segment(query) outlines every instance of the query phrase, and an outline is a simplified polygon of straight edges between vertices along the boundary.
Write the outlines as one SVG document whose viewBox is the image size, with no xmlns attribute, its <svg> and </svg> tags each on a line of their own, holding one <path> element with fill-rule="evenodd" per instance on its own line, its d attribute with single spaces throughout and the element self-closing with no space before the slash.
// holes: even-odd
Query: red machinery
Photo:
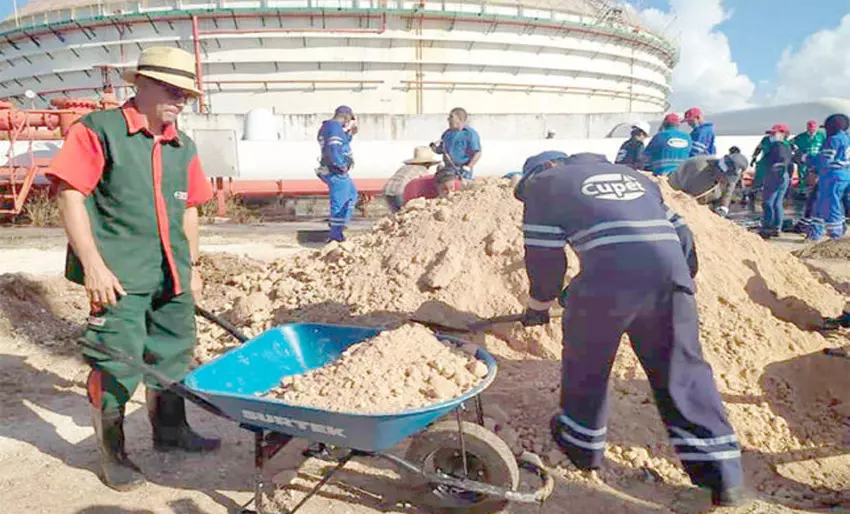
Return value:
<svg viewBox="0 0 850 514">
<path fill-rule="evenodd" d="M 0 101 L 0 140 L 6 140 L 9 144 L 5 164 L 0 166 L 0 217 L 13 216 L 18 215 L 22 211 L 28 195 L 34 184 L 37 175 L 49 165 L 50 158 L 36 158 L 33 151 L 33 141 L 62 140 L 73 122 L 90 111 L 119 105 L 112 94 L 105 94 L 101 100 L 88 99 L 60 98 L 51 100 L 51 105 L 56 109 L 36 110 L 17 110 L 11 102 Z M 21 154 L 20 149 L 21 144 L 26 144 L 26 151 Z"/>
</svg>

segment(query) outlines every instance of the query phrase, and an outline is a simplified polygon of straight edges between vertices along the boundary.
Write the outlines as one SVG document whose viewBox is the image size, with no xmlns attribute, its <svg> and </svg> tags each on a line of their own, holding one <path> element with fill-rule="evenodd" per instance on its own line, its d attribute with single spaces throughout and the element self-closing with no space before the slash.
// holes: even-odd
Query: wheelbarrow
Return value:
<svg viewBox="0 0 850 514">
<path fill-rule="evenodd" d="M 284 400 L 263 397 L 285 377 L 304 373 L 336 361 L 349 346 L 375 336 L 387 328 L 310 323 L 293 323 L 274 327 L 249 340 L 239 330 L 205 310 L 197 309 L 198 314 L 219 325 L 244 344 L 193 370 L 180 382 L 171 381 L 145 364 L 118 351 L 82 341 L 83 346 L 105 353 L 143 373 L 151 376 L 176 393 L 212 413 L 238 423 L 241 427 L 254 433 L 254 498 L 243 507 L 242 514 L 272 514 L 264 508 L 264 465 L 296 437 L 344 450 L 344 454 L 290 513 L 302 506 L 354 457 L 379 458 L 393 463 L 413 493 L 412 502 L 438 512 L 469 512 L 479 514 L 502 512 L 509 502 L 542 504 L 552 493 L 554 482 L 538 456 L 525 452 L 518 462 L 508 445 L 494 433 L 485 428 L 480 394 L 495 380 L 497 368 L 496 360 L 483 348 L 474 347 L 474 357 L 487 365 L 488 373 L 479 385 L 458 397 L 428 406 L 382 415 L 337 412 L 289 404 Z M 533 473 L 541 480 L 541 486 L 533 491 L 519 491 L 521 467 Z M 436 337 L 442 342 L 472 353 L 473 346 L 459 339 L 437 333 Z M 411 442 L 403 458 L 387 451 L 409 437 Z M 465 421 L 462 416 L 468 402 L 474 403 L 477 422 Z"/>
</svg>

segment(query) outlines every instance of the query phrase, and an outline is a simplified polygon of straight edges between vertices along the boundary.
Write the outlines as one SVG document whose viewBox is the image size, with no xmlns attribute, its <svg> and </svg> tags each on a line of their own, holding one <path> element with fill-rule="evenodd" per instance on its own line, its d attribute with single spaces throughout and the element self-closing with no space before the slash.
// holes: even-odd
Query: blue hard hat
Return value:
<svg viewBox="0 0 850 514">
<path fill-rule="evenodd" d="M 334 116 L 336 116 L 344 114 L 348 114 L 352 115 L 353 118 L 355 116 L 351 107 L 344 105 L 342 105 L 337 107 L 334 113 Z"/>
<path fill-rule="evenodd" d="M 557 151 L 546 151 L 526 159 L 523 169 L 523 175 L 527 175 L 537 171 L 541 171 L 546 163 L 552 161 L 563 161 L 569 158 L 567 154 Z"/>
</svg>

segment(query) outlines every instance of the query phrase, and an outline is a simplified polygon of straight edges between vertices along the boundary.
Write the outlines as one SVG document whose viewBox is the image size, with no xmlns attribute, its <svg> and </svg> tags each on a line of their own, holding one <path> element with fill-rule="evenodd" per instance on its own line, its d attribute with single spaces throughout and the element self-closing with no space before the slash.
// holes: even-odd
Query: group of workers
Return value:
<svg viewBox="0 0 850 514">
<path fill-rule="evenodd" d="M 430 167 L 438 163 L 436 155 L 442 155 L 442 164 L 434 175 L 435 180 L 417 181 L 413 185 L 422 196 L 429 197 L 444 195 L 458 187 L 460 183 L 472 181 L 474 167 L 481 156 L 481 144 L 479 135 L 468 123 L 468 114 L 465 109 L 458 107 L 451 110 L 448 116 L 448 126 L 439 139 L 428 146 L 415 149 L 413 159 L 405 161 L 405 166 L 396 172 L 385 188 L 384 193 L 392 209 L 397 211 L 403 205 L 405 188 L 413 181 L 430 174 Z M 350 143 L 358 129 L 353 111 L 349 106 L 341 106 L 336 109 L 332 118 L 322 123 L 317 137 L 321 153 L 317 175 L 329 187 L 329 241 L 344 241 L 344 229 L 351 220 L 358 197 L 358 193 L 349 173 L 354 164 Z M 429 186 L 436 190 L 427 191 Z"/>
<path fill-rule="evenodd" d="M 701 353 L 694 281 L 699 265 L 694 238 L 683 219 L 666 205 L 658 185 L 631 165 L 611 163 L 603 155 L 549 151 L 526 159 L 514 196 L 523 203 L 525 264 L 530 284 L 528 304 L 521 323 L 526 326 L 547 324 L 554 301 L 563 305 L 563 366 L 560 409 L 550 420 L 552 439 L 578 468 L 589 471 L 602 466 L 607 428 L 607 383 L 622 333 L 627 333 L 654 390 L 657 407 L 679 458 L 694 483 L 710 490 L 714 505 L 737 505 L 745 499 L 740 445 L 729 422 L 710 367 Z M 85 338 L 92 343 L 121 350 L 176 381 L 186 374 L 195 343 L 194 307 L 201 292 L 197 207 L 213 196 L 191 139 L 173 124 L 188 101 L 201 93 L 195 88 L 193 56 L 179 49 L 155 47 L 142 52 L 137 66 L 125 74 L 138 90 L 121 108 L 90 113 L 73 125 L 48 174 L 55 184 L 69 244 L 67 277 L 85 286 L 92 307 Z M 84 352 L 91 367 L 87 389 L 99 446 L 102 480 L 111 488 L 128 491 L 144 482 L 142 473 L 126 454 L 123 427 L 125 406 L 143 377 L 137 371 L 98 351 Z M 322 179 L 332 191 L 331 236 L 340 239 L 355 199 L 349 173 L 354 163 L 349 144 L 357 131 L 352 110 L 342 105 L 320 130 Z M 155 380 L 146 377 L 149 416 L 155 449 L 201 452 L 217 449 L 220 442 L 197 434 L 188 426 L 183 399 Z M 669 161 L 714 152 L 712 129 L 694 109 L 684 116 L 694 128 L 691 137 L 678 131 L 678 117 L 667 115 L 663 129 L 646 148 L 651 168 L 664 176 L 673 173 Z M 465 126 L 466 112 L 455 108 L 449 118 L 450 127 L 430 149 L 444 156 L 442 172 L 453 179 L 469 180 L 481 149 L 476 132 Z M 837 130 L 847 130 L 846 116 L 826 120 L 827 141 L 811 166 L 839 171 L 838 163 L 847 160 L 847 135 L 836 138 Z M 570 244 L 580 259 L 580 272 L 564 290 L 565 244 Z M 831 198 L 845 190 L 850 178 L 820 175 L 818 187 Z M 408 163 L 434 165 L 435 157 L 423 153 Z M 719 167 L 739 166 L 740 154 L 733 152 Z M 625 154 L 638 154 L 630 145 Z"/>
<path fill-rule="evenodd" d="M 615 163 L 650 172 L 657 176 L 668 176 L 673 187 L 687 192 L 712 205 L 718 214 L 728 216 L 731 202 L 744 171 L 750 166 L 755 166 L 754 184 L 744 195 L 744 202 L 753 206 L 757 192 L 762 194 L 762 215 L 758 232 L 765 239 L 777 237 L 782 230 L 785 219 L 785 203 L 789 196 L 797 206 L 799 221 L 793 229 L 806 235 L 807 239 L 817 241 L 825 235 L 835 238 L 843 236 L 850 203 L 850 139 L 846 114 L 830 115 L 823 123 L 821 132 L 817 121 L 809 120 L 805 131 L 792 138 L 787 124 L 776 124 L 767 131 L 748 163 L 737 147 L 731 147 L 725 156 L 716 156 L 714 128 L 711 123 L 705 122 L 701 110 L 692 107 L 685 112 L 684 120 L 693 128 L 689 135 L 679 130 L 681 120 L 675 112 L 666 115 L 658 132 L 645 144 L 649 136 L 649 125 L 645 122 L 634 122 L 630 138 L 620 146 Z M 789 190 L 795 168 L 800 185 L 793 191 Z"/>
</svg>

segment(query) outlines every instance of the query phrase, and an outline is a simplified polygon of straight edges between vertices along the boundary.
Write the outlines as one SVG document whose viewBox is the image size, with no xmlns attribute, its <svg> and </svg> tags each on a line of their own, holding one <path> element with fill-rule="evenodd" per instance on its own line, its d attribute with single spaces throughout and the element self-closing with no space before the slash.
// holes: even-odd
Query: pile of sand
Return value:
<svg viewBox="0 0 850 514">
<path fill-rule="evenodd" d="M 801 258 L 816 259 L 840 259 L 845 260 L 850 259 L 850 239 L 846 238 L 836 239 L 837 240 L 828 239 L 794 252 L 795 255 Z"/>
<path fill-rule="evenodd" d="M 799 259 L 709 211 L 690 198 L 661 184 L 669 205 L 685 217 L 695 235 L 701 266 L 697 281 L 702 344 L 744 448 L 748 483 L 759 491 L 789 505 L 822 505 L 832 501 L 850 478 L 846 470 L 822 458 L 839 459 L 845 453 L 840 447 L 850 409 L 848 363 L 821 355 L 821 348 L 843 344 L 810 330 L 823 315 L 837 315 L 844 303 L 835 290 L 817 281 Z M 268 327 L 292 321 L 338 322 L 366 325 L 397 325 L 414 316 L 452 325 L 522 310 L 528 286 L 523 263 L 520 205 L 507 181 L 491 180 L 443 200 L 414 200 L 399 213 L 379 221 L 371 231 L 351 237 L 349 242 L 298 255 L 257 272 L 235 266 L 230 283 L 208 304 L 253 335 Z M 487 335 L 469 336 L 495 353 L 500 361 L 500 375 L 487 393 L 487 401 L 498 404 L 506 414 L 505 425 L 523 447 L 549 457 L 554 463 L 563 460 L 553 448 L 546 425 L 558 402 L 561 343 L 560 321 L 556 315 L 548 327 L 523 328 L 519 324 L 494 326 Z M 671 484 L 689 483 L 669 446 L 642 370 L 627 344 L 623 346 L 612 371 L 608 455 L 614 471 L 612 480 L 643 469 Z M 203 327 L 199 359 L 208 359 L 229 345 L 217 330 Z M 577 273 L 577 259 L 568 249 L 569 275 Z"/>
<path fill-rule="evenodd" d="M 17 273 L 0 275 L 0 335 L 6 335 L 53 347 L 74 347 L 74 340 L 82 333 L 83 325 L 88 313 L 88 300 L 83 288 L 60 277 L 38 278 L 24 274 Z"/>
<path fill-rule="evenodd" d="M 420 325 L 411 324 L 381 333 L 375 337 L 351 346 L 333 364 L 316 369 L 302 375 L 287 376 L 282 383 L 282 387 L 273 389 L 267 396 L 284 400 L 288 403 L 342 412 L 385 414 L 429 405 L 454 398 L 477 386 L 487 374 L 487 366 L 470 355 L 440 342 L 432 331 Z"/>
</svg>

